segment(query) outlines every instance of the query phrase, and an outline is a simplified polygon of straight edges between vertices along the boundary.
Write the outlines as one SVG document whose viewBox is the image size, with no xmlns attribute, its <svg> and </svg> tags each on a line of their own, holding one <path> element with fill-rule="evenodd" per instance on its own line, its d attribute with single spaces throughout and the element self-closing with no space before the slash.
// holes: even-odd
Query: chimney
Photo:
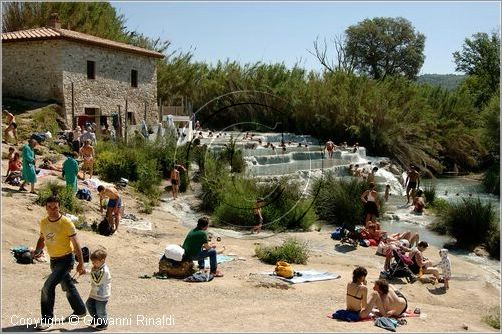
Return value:
<svg viewBox="0 0 502 334">
<path fill-rule="evenodd" d="M 61 29 L 61 24 L 59 21 L 58 13 L 52 13 L 49 19 L 49 24 L 48 26 L 52 28 Z"/>
</svg>

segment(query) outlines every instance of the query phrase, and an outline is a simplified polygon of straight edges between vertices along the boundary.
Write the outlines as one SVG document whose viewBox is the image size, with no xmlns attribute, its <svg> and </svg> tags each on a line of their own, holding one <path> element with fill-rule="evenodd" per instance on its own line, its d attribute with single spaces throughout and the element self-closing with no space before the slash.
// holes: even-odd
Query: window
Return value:
<svg viewBox="0 0 502 334">
<path fill-rule="evenodd" d="M 90 79 L 95 79 L 95 62 L 93 61 L 87 61 L 87 78 Z"/>
<path fill-rule="evenodd" d="M 132 125 L 136 125 L 136 120 L 133 112 L 128 112 L 127 114 L 127 118 L 128 124 Z"/>
<path fill-rule="evenodd" d="M 138 74 L 137 70 L 131 70 L 131 87 L 138 87 Z"/>
</svg>

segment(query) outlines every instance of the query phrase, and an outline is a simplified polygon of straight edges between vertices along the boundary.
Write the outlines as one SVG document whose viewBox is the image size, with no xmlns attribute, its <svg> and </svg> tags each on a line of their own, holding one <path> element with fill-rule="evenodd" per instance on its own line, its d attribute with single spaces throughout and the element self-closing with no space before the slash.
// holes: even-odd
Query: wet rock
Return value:
<svg viewBox="0 0 502 334">
<path fill-rule="evenodd" d="M 480 246 L 477 246 L 473 251 L 477 256 L 484 257 L 488 257 L 489 255 L 489 254 L 484 247 Z"/>
</svg>

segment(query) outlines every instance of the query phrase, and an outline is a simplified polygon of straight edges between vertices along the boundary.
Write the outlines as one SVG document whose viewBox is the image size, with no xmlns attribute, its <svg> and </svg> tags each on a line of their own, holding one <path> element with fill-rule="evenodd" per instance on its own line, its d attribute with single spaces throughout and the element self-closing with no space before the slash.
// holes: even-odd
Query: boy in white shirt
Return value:
<svg viewBox="0 0 502 334">
<path fill-rule="evenodd" d="M 111 276 L 110 271 L 105 262 L 107 254 L 104 249 L 98 249 L 91 254 L 90 258 L 93 265 L 91 272 L 91 289 L 89 297 L 86 304 L 89 313 L 93 318 L 93 322 L 96 330 L 103 330 L 107 329 L 108 325 L 106 307 L 106 305 L 111 294 Z"/>
</svg>

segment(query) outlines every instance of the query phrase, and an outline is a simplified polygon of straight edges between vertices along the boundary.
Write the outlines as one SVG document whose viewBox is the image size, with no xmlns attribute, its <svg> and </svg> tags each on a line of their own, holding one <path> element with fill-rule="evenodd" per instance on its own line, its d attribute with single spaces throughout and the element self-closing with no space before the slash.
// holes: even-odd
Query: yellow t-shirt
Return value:
<svg viewBox="0 0 502 334">
<path fill-rule="evenodd" d="M 41 220 L 40 225 L 40 232 L 43 236 L 45 240 L 45 244 L 50 257 L 60 257 L 73 252 L 73 246 L 70 239 L 70 236 L 76 235 L 76 228 L 69 218 L 62 215 L 61 218 L 56 221 L 50 221 L 47 217 Z"/>
</svg>

